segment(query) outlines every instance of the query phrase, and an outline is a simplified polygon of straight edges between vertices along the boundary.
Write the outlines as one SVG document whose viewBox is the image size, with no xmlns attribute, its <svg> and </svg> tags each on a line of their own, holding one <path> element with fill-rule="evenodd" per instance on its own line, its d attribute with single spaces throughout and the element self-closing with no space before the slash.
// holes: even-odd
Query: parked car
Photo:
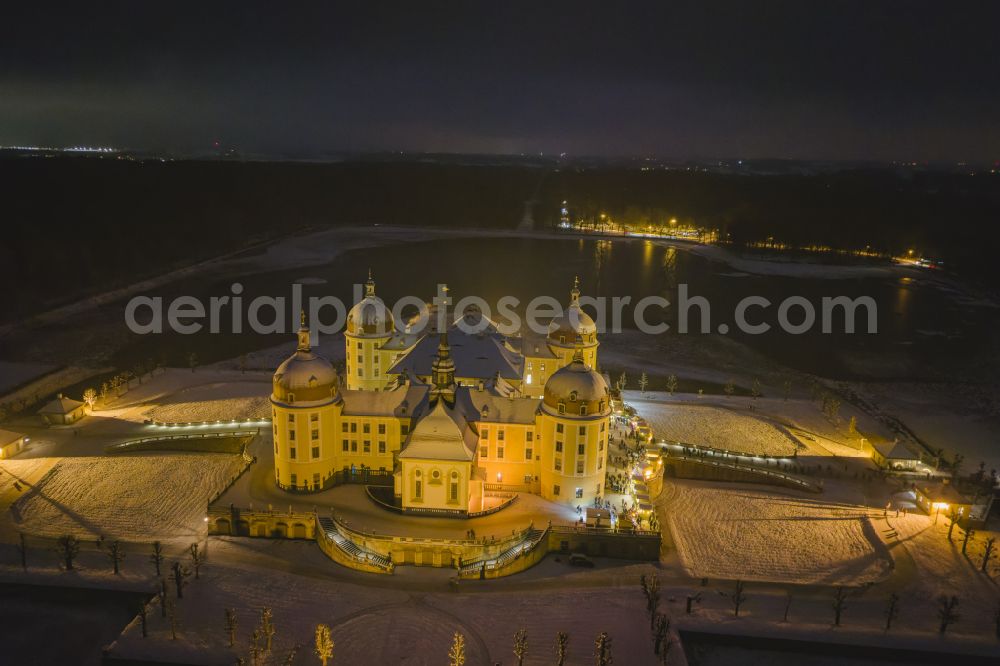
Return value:
<svg viewBox="0 0 1000 666">
<path fill-rule="evenodd" d="M 578 553 L 570 554 L 569 561 L 569 565 L 588 568 L 594 568 L 594 562 L 586 555 Z"/>
</svg>

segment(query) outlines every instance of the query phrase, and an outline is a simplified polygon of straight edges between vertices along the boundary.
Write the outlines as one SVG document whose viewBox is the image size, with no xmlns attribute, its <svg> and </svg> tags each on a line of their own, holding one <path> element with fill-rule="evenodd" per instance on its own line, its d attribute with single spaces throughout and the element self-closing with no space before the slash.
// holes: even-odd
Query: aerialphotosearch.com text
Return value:
<svg viewBox="0 0 1000 666">
<path fill-rule="evenodd" d="M 388 305 L 375 298 L 364 299 L 364 285 L 353 285 L 354 302 L 347 304 L 333 295 L 304 297 L 300 283 L 291 285 L 290 296 L 261 296 L 245 299 L 241 283 L 233 283 L 229 294 L 209 297 L 179 296 L 166 301 L 160 296 L 136 295 L 125 305 L 125 323 L 131 332 L 142 335 L 171 331 L 180 334 L 253 332 L 261 335 L 290 333 L 299 327 L 299 312 L 304 312 L 313 335 L 331 335 L 344 329 L 350 309 L 359 303 L 371 321 L 387 321 L 386 313 L 391 313 L 397 329 L 418 334 L 430 327 L 441 331 L 453 324 L 470 335 L 481 332 L 495 322 L 505 331 L 519 331 L 525 328 L 544 336 L 552 318 L 566 315 L 574 325 L 581 323 L 580 308 L 568 307 L 552 296 L 538 296 L 524 303 L 515 296 L 504 296 L 492 305 L 474 294 L 453 300 L 446 285 L 440 284 L 430 304 L 418 296 L 405 296 Z M 690 293 L 689 285 L 681 283 L 673 301 L 661 295 L 631 296 L 580 296 L 579 305 L 589 314 L 599 334 L 617 333 L 627 328 L 656 336 L 672 330 L 664 320 L 665 311 L 676 308 L 676 333 L 762 334 L 777 330 L 794 336 L 811 332 L 876 334 L 878 329 L 877 302 L 871 297 L 825 296 L 814 300 L 793 295 L 776 302 L 762 296 L 747 296 L 738 301 L 726 321 L 717 322 L 708 298 Z M 484 316 L 457 316 L 477 311 Z"/>
</svg>

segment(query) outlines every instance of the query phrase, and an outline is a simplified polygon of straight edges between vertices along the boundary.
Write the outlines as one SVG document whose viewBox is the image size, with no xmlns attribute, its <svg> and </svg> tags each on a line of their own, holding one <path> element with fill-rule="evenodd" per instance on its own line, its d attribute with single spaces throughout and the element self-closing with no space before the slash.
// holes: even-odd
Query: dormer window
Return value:
<svg viewBox="0 0 1000 666">
<path fill-rule="evenodd" d="M 570 401 L 575 402 L 577 401 L 578 395 L 577 390 L 576 392 L 575 390 L 570 392 Z"/>
<path fill-rule="evenodd" d="M 559 402 L 557 407 L 559 415 L 560 414 L 565 414 L 565 411 L 566 407 L 564 402 Z"/>
<path fill-rule="evenodd" d="M 587 407 L 585 404 L 580 406 L 580 415 L 583 416 L 587 415 Z"/>
</svg>

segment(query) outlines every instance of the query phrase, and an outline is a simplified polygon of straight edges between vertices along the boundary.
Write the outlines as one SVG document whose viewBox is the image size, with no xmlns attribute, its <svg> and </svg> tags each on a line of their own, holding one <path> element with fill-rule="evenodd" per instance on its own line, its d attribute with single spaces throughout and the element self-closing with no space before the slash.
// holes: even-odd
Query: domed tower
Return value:
<svg viewBox="0 0 1000 666">
<path fill-rule="evenodd" d="M 331 362 L 311 350 L 309 329 L 302 312 L 296 351 L 278 367 L 273 377 L 272 408 L 272 423 L 275 457 L 275 479 L 278 487 L 302 490 L 320 490 L 334 470 L 334 456 L 333 443 L 343 404 L 337 374 Z"/>
<path fill-rule="evenodd" d="M 579 278 L 575 278 L 573 288 L 570 293 L 570 303 L 563 313 L 550 322 L 547 335 L 547 343 L 553 353 L 558 357 L 560 366 L 566 366 L 571 362 L 578 350 L 582 353 L 583 362 L 592 368 L 597 368 L 597 350 L 598 346 L 597 327 L 593 320 L 580 306 Z"/>
<path fill-rule="evenodd" d="M 584 362 L 582 350 L 577 352 L 570 363 L 553 374 L 546 383 L 538 420 L 541 456 L 539 474 L 542 496 L 548 500 L 585 505 L 592 503 L 595 496 L 603 496 L 604 492 L 611 409 L 609 388 L 603 377 Z"/>
<path fill-rule="evenodd" d="M 389 368 L 390 356 L 379 352 L 381 348 L 390 338 L 394 330 L 393 317 L 383 301 L 375 293 L 375 283 L 369 271 L 364 298 L 352 307 L 347 316 L 345 332 L 346 372 L 345 382 L 348 389 L 357 390 L 379 390 L 385 387 L 387 381 L 386 372 Z"/>
</svg>

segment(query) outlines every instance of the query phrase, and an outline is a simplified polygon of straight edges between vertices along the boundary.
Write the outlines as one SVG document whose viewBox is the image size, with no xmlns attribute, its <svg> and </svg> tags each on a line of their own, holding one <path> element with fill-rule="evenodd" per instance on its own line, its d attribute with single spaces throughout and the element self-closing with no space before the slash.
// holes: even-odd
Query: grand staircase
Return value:
<svg viewBox="0 0 1000 666">
<path fill-rule="evenodd" d="M 526 532 L 523 539 L 492 558 L 478 558 L 469 562 L 463 562 L 459 572 L 460 577 L 473 577 L 479 574 L 485 564 L 486 570 L 492 570 L 501 569 L 512 561 L 535 548 L 546 535 L 547 531 L 533 528 L 529 528 Z"/>
<path fill-rule="evenodd" d="M 351 560 L 386 571 L 392 571 L 393 565 L 390 559 L 383 555 L 366 550 L 359 546 L 340 531 L 336 523 L 332 518 L 321 515 L 318 519 L 318 525 L 323 537 L 346 555 Z"/>
</svg>

